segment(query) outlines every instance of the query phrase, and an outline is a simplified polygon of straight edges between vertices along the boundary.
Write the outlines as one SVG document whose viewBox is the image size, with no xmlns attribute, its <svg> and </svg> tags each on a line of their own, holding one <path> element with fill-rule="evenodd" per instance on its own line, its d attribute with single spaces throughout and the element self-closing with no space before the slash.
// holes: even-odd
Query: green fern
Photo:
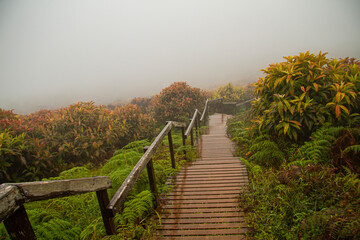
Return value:
<svg viewBox="0 0 360 240">
<path fill-rule="evenodd" d="M 35 231 L 38 239 L 47 239 L 56 240 L 60 239 L 67 240 L 72 240 L 80 235 L 81 229 L 78 227 L 74 227 L 72 223 L 69 222 L 62 219 L 55 218 L 50 220 L 49 221 L 35 227 Z"/>
<path fill-rule="evenodd" d="M 342 155 L 343 157 L 343 154 L 350 153 L 348 152 L 353 152 L 354 154 L 358 154 L 360 151 L 360 145 L 351 145 L 353 146 L 348 146 L 347 149 L 346 147 L 342 153 Z"/>
<path fill-rule="evenodd" d="M 299 157 L 304 161 L 309 160 L 313 163 L 321 163 L 319 162 L 325 163 L 331 161 L 330 154 L 330 150 L 334 141 L 336 140 L 335 136 L 339 134 L 344 128 L 342 127 L 332 127 L 328 128 L 328 126 L 324 126 L 312 134 L 311 137 L 312 140 L 304 143 L 304 145 L 300 147 L 299 152 Z"/>
<path fill-rule="evenodd" d="M 284 160 L 284 153 L 280 150 L 275 142 L 271 141 L 269 136 L 267 135 L 263 135 L 261 136 L 260 136 L 254 140 L 254 144 L 250 147 L 250 152 L 254 153 L 253 154 L 249 159 L 249 161 L 255 162 L 256 164 L 267 167 L 278 167 Z"/>
</svg>

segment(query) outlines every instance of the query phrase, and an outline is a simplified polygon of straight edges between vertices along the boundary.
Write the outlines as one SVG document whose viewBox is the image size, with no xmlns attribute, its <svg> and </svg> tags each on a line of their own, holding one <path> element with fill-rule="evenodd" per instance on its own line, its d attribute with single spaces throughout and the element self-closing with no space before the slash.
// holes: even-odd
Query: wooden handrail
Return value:
<svg viewBox="0 0 360 240">
<path fill-rule="evenodd" d="M 185 133 L 186 138 L 187 137 L 189 136 L 191 131 L 194 126 L 195 122 L 196 123 L 198 116 L 200 116 L 200 113 L 197 108 L 194 113 L 190 123 Z"/>
<path fill-rule="evenodd" d="M 237 107 L 244 104 L 255 100 L 255 98 L 251 98 L 253 99 L 250 99 L 240 103 L 237 103 L 236 106 Z"/>
<path fill-rule="evenodd" d="M 110 179 L 108 176 L 97 176 L 95 177 L 84 178 L 74 179 L 56 180 L 50 181 L 26 182 L 22 183 L 12 183 L 8 184 L 18 187 L 23 197 L 20 202 L 30 202 L 49 199 L 62 197 L 98 191 L 110 188 L 112 187 Z"/>
<path fill-rule="evenodd" d="M 12 239 L 36 239 L 35 235 L 23 204 L 29 202 L 62 197 L 91 192 L 96 192 L 98 199 L 100 208 L 103 218 L 107 234 L 112 234 L 116 232 L 113 220 L 106 215 L 106 207 L 109 201 L 106 189 L 111 188 L 112 187 L 110 179 L 108 176 L 95 176 L 97 177 L 48 181 L 16 183 L 6 183 L 0 185 L 0 222 L 3 221 L 8 232 Z"/>
<path fill-rule="evenodd" d="M 136 181 L 144 169 L 151 159 L 157 149 L 163 140 L 171 130 L 174 127 L 182 127 L 186 126 L 186 123 L 182 123 L 169 121 L 150 146 L 138 162 L 120 187 L 115 194 L 107 207 L 108 211 L 108 214 L 114 216 L 115 212 L 119 211 L 130 191 L 134 185 Z"/>
</svg>

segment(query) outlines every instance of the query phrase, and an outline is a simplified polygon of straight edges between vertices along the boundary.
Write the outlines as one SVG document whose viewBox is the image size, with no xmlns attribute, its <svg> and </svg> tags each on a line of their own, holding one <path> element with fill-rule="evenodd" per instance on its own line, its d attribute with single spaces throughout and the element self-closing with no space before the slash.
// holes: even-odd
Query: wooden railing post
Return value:
<svg viewBox="0 0 360 240">
<path fill-rule="evenodd" d="M 117 234 L 117 232 L 114 223 L 113 217 L 108 214 L 107 210 L 107 206 L 109 203 L 109 199 L 108 194 L 106 189 L 102 190 L 96 191 L 96 193 L 98 201 L 102 216 L 107 235 L 113 235 Z"/>
<path fill-rule="evenodd" d="M 30 222 L 24 206 L 22 204 L 17 210 L 6 219 L 4 220 L 4 224 L 7 231 L 10 236 L 11 239 L 18 240 L 33 240 L 37 239 Z"/>
<path fill-rule="evenodd" d="M 182 141 L 184 148 L 186 146 L 186 140 L 185 131 L 185 127 L 181 127 L 182 137 Z M 184 152 L 185 160 L 186 158 L 186 150 L 184 149 L 183 154 Z"/>
<path fill-rule="evenodd" d="M 176 166 L 174 152 L 172 137 L 171 130 L 170 130 L 168 134 L 168 138 L 169 146 L 171 161 L 172 168 L 174 168 L 175 170 Z"/>
<path fill-rule="evenodd" d="M 191 139 L 190 137 L 191 142 L 191 146 L 194 146 L 194 141 L 193 130 L 193 126 L 190 131 L 190 135 Z M 192 119 L 191 118 L 189 122 L 191 123 Z"/>
<path fill-rule="evenodd" d="M 159 206 L 158 194 L 157 189 L 156 180 L 153 166 L 153 162 L 152 159 L 150 159 L 146 166 L 148 175 L 151 192 L 152 192 L 155 198 L 155 201 L 156 207 Z M 144 153 L 146 152 L 149 147 L 150 146 L 145 146 L 144 149 Z"/>
</svg>

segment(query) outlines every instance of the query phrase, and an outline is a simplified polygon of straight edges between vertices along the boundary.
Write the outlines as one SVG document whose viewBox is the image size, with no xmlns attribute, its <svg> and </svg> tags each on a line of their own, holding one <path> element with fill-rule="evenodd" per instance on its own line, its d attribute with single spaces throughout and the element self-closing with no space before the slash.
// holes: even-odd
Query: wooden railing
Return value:
<svg viewBox="0 0 360 240">
<path fill-rule="evenodd" d="M 107 193 L 107 189 L 112 187 L 109 176 L 100 176 L 89 178 L 34 182 L 0 184 L 0 222 L 4 221 L 5 226 L 12 240 L 13 239 L 36 239 L 35 235 L 23 204 L 29 202 L 43 200 L 91 192 L 96 192 L 105 228 L 108 235 L 116 234 L 113 218 L 118 211 L 120 211 L 130 191 L 146 166 L 149 179 L 150 188 L 155 197 L 157 205 L 159 200 L 156 184 L 152 158 L 157 149 L 165 137 L 168 136 L 169 148 L 172 168 L 176 168 L 176 164 L 171 130 L 176 127 L 181 128 L 183 145 L 185 146 L 187 137 L 191 137 L 191 145 L 194 146 L 194 138 L 193 133 L 195 128 L 197 136 L 202 122 L 205 126 L 209 113 L 209 104 L 215 101 L 224 101 L 220 98 L 206 101 L 202 114 L 196 109 L 186 130 L 186 123 L 180 122 L 169 121 L 150 146 L 144 149 L 144 154 L 127 177 L 110 201 Z M 187 155 L 185 149 L 183 154 Z"/>
<path fill-rule="evenodd" d="M 12 239 L 36 239 L 35 235 L 23 204 L 29 202 L 43 200 L 91 192 L 96 192 L 101 212 L 103 217 L 109 200 L 106 189 L 111 188 L 111 182 L 109 176 L 97 176 L 97 177 L 63 180 L 32 182 L 21 183 L 1 184 L 0 187 L 0 222 L 3 221 L 8 233 Z M 104 218 L 103 218 L 105 227 L 115 229 L 113 222 L 109 222 Z"/>
</svg>

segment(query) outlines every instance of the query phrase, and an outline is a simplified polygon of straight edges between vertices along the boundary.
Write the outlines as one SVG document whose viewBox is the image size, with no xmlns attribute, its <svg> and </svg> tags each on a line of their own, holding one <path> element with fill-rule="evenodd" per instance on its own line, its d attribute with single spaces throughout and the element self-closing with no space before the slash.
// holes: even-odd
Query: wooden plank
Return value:
<svg viewBox="0 0 360 240">
<path fill-rule="evenodd" d="M 188 193 L 189 192 L 194 192 L 200 194 L 203 192 L 216 191 L 217 191 L 220 189 L 216 187 L 210 187 L 204 188 L 201 186 L 194 187 L 190 188 L 186 188 L 182 186 L 179 186 L 171 190 L 175 193 L 181 192 L 185 194 L 184 195 Z M 222 192 L 223 191 L 239 191 L 243 189 L 243 186 L 239 185 L 237 186 L 228 186 L 220 188 Z"/>
<path fill-rule="evenodd" d="M 194 204 L 211 203 L 231 203 L 236 202 L 239 204 L 238 198 L 225 198 L 221 199 L 209 199 L 206 201 L 201 200 L 197 199 L 192 199 L 174 200 L 170 200 L 166 201 L 166 204 L 169 205 L 186 204 Z"/>
<path fill-rule="evenodd" d="M 237 183 L 229 183 L 225 182 L 223 183 L 211 184 L 203 183 L 205 184 L 194 185 L 180 184 L 175 184 L 173 185 L 174 189 L 178 188 L 179 189 L 187 189 L 192 190 L 196 189 L 200 187 L 204 189 L 207 188 L 205 189 L 218 188 L 216 189 L 227 187 L 238 187 L 242 186 Z"/>
<path fill-rule="evenodd" d="M 109 213 L 112 214 L 116 211 L 118 211 L 125 201 L 130 191 L 138 178 L 155 152 L 158 147 L 161 143 L 172 127 L 172 122 L 168 122 L 167 124 L 159 134 L 148 149 L 141 158 L 130 173 L 121 186 L 117 191 L 111 200 L 107 208 L 109 209 Z"/>
<path fill-rule="evenodd" d="M 235 212 L 239 212 L 240 209 L 238 208 L 231 207 L 227 208 L 210 208 L 192 209 L 166 209 L 165 212 L 169 214 L 181 215 L 182 214 L 195 213 L 199 214 L 206 213 L 218 213 Z"/>
<path fill-rule="evenodd" d="M 180 196 L 178 195 L 187 196 L 191 196 L 196 195 L 194 196 L 207 195 L 217 195 L 222 194 L 220 195 L 233 194 L 240 194 L 241 192 L 241 190 L 228 190 L 230 191 L 222 190 L 207 190 L 209 191 L 193 192 L 182 192 L 184 193 L 178 192 L 174 192 L 169 194 L 169 196 Z"/>
<path fill-rule="evenodd" d="M 228 194 L 224 195 L 220 194 L 217 194 L 213 195 L 207 195 L 191 196 L 191 198 L 192 199 L 194 200 L 199 199 L 204 200 L 211 199 L 215 199 L 232 198 L 239 198 L 239 194 Z M 175 200 L 190 199 L 190 198 L 189 198 L 179 195 L 174 195 L 172 196 L 168 196 L 167 199 L 171 200 Z"/>
<path fill-rule="evenodd" d="M 241 223 L 233 222 L 231 223 L 200 223 L 196 224 L 192 223 L 186 224 L 187 223 L 177 224 L 168 224 L 159 226 L 158 230 L 191 230 L 210 229 L 235 229 L 241 227 L 246 227 L 246 223 Z"/>
<path fill-rule="evenodd" d="M 47 181 L 32 182 L 18 183 L 11 183 L 10 185 L 17 186 L 24 197 L 23 200 L 25 202 L 29 202 L 61 197 L 91 192 L 107 189 L 112 187 L 110 179 L 108 176 L 98 176 L 96 177 L 84 178 L 63 180 Z"/>
<path fill-rule="evenodd" d="M 163 216 L 164 219 L 182 219 L 201 218 L 206 219 L 210 218 L 227 217 L 244 217 L 244 213 L 243 212 L 235 211 L 233 212 L 217 212 L 189 213 L 181 213 L 177 212 L 173 213 L 169 212 L 170 213 L 165 213 Z"/>
<path fill-rule="evenodd" d="M 199 223 L 226 223 L 237 222 L 235 223 L 245 222 L 245 218 L 243 217 L 221 217 L 219 218 L 188 218 L 168 219 L 162 219 L 161 222 L 162 225 L 171 224 L 180 224 Z"/>
<path fill-rule="evenodd" d="M 228 203 L 211 203 L 205 202 L 201 204 L 183 204 L 169 205 L 169 204 L 163 207 L 163 209 L 183 209 L 200 208 L 223 208 L 234 207 L 238 207 L 239 205 L 240 204 L 236 202 Z"/>
<path fill-rule="evenodd" d="M 179 236 L 163 237 L 160 239 L 165 240 L 245 240 L 247 239 L 245 235 L 220 235 L 216 236 Z"/>
<path fill-rule="evenodd" d="M 160 231 L 160 235 L 161 234 L 164 236 L 198 236 L 217 235 L 222 235 L 239 234 L 243 234 L 247 232 L 244 228 L 239 228 L 235 229 L 210 229 L 202 230 L 204 229 L 196 230 L 177 230 L 179 231 L 173 230 L 164 230 Z"/>
<path fill-rule="evenodd" d="M 5 184 L 1 184 L 0 187 L 0 223 L 13 213 L 20 207 L 17 203 L 17 201 L 22 199 L 23 197 L 20 192 L 18 188 L 16 186 Z"/>
<path fill-rule="evenodd" d="M 205 174 L 206 173 L 200 173 L 186 174 L 182 174 L 177 176 L 172 179 L 176 180 L 180 180 L 180 181 L 184 179 L 197 179 L 202 180 L 200 179 L 214 178 L 233 177 L 242 177 L 247 178 L 248 176 L 247 172 L 243 171 L 245 172 L 236 173 L 238 172 L 228 172 L 228 175 L 227 172 L 221 172 L 213 173 L 213 172 Z"/>
<path fill-rule="evenodd" d="M 225 181 L 221 179 L 211 179 L 202 181 L 198 181 L 197 179 L 190 180 L 192 179 L 189 179 L 183 182 L 177 182 L 174 184 L 181 185 L 179 184 L 186 185 L 195 185 L 200 184 L 215 183 L 213 184 L 220 183 L 224 183 Z M 244 184 L 248 184 L 248 179 L 244 178 L 237 178 L 233 179 L 227 179 L 226 182 L 229 183 L 238 183 L 243 185 Z"/>
</svg>

